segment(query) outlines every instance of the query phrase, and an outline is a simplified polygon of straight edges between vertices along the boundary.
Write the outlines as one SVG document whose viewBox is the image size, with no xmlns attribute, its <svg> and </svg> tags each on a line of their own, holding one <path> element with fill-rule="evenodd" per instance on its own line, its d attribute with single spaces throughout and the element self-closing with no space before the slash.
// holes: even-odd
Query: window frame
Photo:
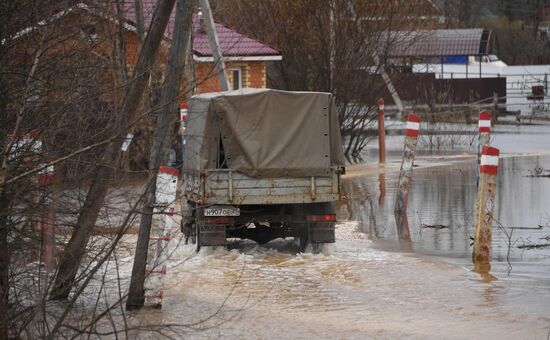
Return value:
<svg viewBox="0 0 550 340">
<path fill-rule="evenodd" d="M 244 86 L 243 79 L 243 68 L 241 67 L 232 67 L 228 70 L 231 72 L 231 90 L 237 90 L 242 89 Z M 237 72 L 238 76 L 238 78 L 237 87 L 235 87 L 236 82 L 235 79 L 235 72 Z"/>
</svg>

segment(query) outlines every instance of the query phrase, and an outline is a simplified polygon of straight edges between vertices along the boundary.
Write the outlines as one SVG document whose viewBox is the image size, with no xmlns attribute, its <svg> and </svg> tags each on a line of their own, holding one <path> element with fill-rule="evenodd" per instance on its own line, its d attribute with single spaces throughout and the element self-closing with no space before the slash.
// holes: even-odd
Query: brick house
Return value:
<svg viewBox="0 0 550 340">
<path fill-rule="evenodd" d="M 59 2 L 54 1 L 40 11 L 40 17 L 33 21 L 29 19 L 29 26 L 23 26 L 10 40 L 11 63 L 27 72 L 38 50 L 44 51 L 40 64 L 35 81 L 37 89 L 33 99 L 33 107 L 55 110 L 66 107 L 67 103 L 78 103 L 78 110 L 82 111 L 82 123 L 91 126 L 108 126 L 124 93 L 128 77 L 120 72 L 123 62 L 130 75 L 138 59 L 138 42 L 135 23 L 134 0 L 124 0 L 124 16 L 116 17 L 113 9 L 96 0 L 71 0 L 69 7 L 64 0 Z M 275 48 L 241 33 L 217 21 L 216 27 L 222 52 L 226 63 L 229 79 L 234 89 L 248 87 L 261 88 L 266 87 L 266 63 L 282 59 L 281 52 Z M 188 60 L 192 60 L 190 71 L 184 79 L 192 79 L 193 86 L 182 84 L 180 102 L 191 94 L 220 91 L 220 85 L 215 71 L 213 59 L 206 33 L 200 29 L 199 18 L 195 13 L 193 22 L 192 47 Z M 156 75 L 150 102 L 154 105 L 158 98 L 168 55 L 175 16 L 174 7 L 152 73 Z M 151 125 L 149 121 L 136 129 L 131 153 L 130 168 L 141 169 L 147 166 L 148 157 L 142 150 L 147 150 L 151 132 Z M 151 20 L 156 0 L 143 0 L 144 23 L 146 31 Z M 54 68 L 64 73 L 43 72 L 50 78 L 41 80 L 40 68 Z M 73 72 L 79 69 L 83 74 Z"/>
<path fill-rule="evenodd" d="M 220 46 L 226 65 L 228 77 L 233 89 L 248 87 L 257 88 L 263 88 L 267 86 L 266 79 L 266 62 L 282 60 L 281 51 L 267 44 L 241 33 L 217 21 L 215 24 Z M 212 53 L 205 30 L 201 28 L 199 15 L 195 14 L 193 18 L 192 51 L 193 65 L 193 77 L 196 85 L 194 93 L 215 92 L 222 90 L 215 72 Z M 137 60 L 136 34 L 135 30 L 129 30 L 126 37 L 127 53 L 127 62 L 134 65 Z M 124 17 L 130 25 L 134 25 L 136 16 L 134 0 L 125 0 Z M 152 0 L 143 0 L 143 12 L 145 26 L 150 22 L 156 1 Z M 165 38 L 169 41 L 172 33 L 175 17 L 175 9 L 172 14 L 165 33 Z"/>
<path fill-rule="evenodd" d="M 98 57 L 112 58 L 113 52 L 113 45 L 108 43 L 109 37 L 115 35 L 118 29 L 116 16 L 112 13 L 108 13 L 104 5 L 96 6 L 94 1 L 74 1 L 70 7 L 54 7 L 44 12 L 50 15 L 44 15 L 43 22 L 53 23 L 58 30 L 62 29 L 70 32 L 72 38 L 65 43 L 67 49 L 74 45 L 94 45 L 92 53 Z M 281 51 L 269 45 L 237 31 L 219 22 L 215 22 L 216 29 L 227 69 L 227 74 L 233 89 L 248 87 L 259 88 L 266 87 L 266 62 L 282 60 Z M 192 94 L 221 91 L 214 67 L 214 63 L 206 32 L 201 28 L 199 15 L 194 14 L 193 19 L 192 48 L 192 72 L 188 75 L 196 86 Z M 136 27 L 135 0 L 125 0 L 123 10 L 124 45 L 125 53 L 124 59 L 128 70 L 132 70 L 138 59 L 138 49 Z M 175 7 L 164 35 L 165 39 L 160 48 L 156 72 L 163 72 L 167 59 L 175 17 Z M 40 26 L 26 28 L 16 35 L 21 42 L 21 55 L 26 55 L 25 50 L 31 50 L 34 41 L 32 37 Z M 146 31 L 151 20 L 156 2 L 155 0 L 143 0 L 144 25 Z M 74 32 L 80 30 L 80 35 Z"/>
</svg>

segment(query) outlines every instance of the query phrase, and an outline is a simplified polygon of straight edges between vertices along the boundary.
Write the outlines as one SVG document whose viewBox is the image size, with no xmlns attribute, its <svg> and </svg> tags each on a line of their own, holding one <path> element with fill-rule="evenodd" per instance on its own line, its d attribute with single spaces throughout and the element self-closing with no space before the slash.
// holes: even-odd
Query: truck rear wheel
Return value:
<svg viewBox="0 0 550 340">
<path fill-rule="evenodd" d="M 335 222 L 331 221 L 320 221 L 316 222 L 297 223 L 293 225 L 294 232 L 299 240 L 299 251 L 304 253 L 310 244 L 313 253 L 321 253 L 324 243 L 335 243 Z M 306 219 L 310 216 L 317 216 L 334 215 L 335 213 L 331 203 L 329 202 L 321 202 L 323 203 L 303 204 L 294 205 L 292 211 L 294 215 L 306 215 Z"/>
<path fill-rule="evenodd" d="M 185 242 L 186 246 L 190 240 L 192 244 L 196 244 L 196 228 L 194 224 L 192 223 L 186 223 L 182 220 L 180 227 L 181 231 L 184 235 Z"/>
<path fill-rule="evenodd" d="M 298 237 L 299 245 L 299 251 L 301 252 L 305 252 L 307 247 L 309 243 L 309 231 L 307 230 L 307 226 L 304 226 L 303 230 Z"/>
<path fill-rule="evenodd" d="M 200 228 L 198 223 L 195 223 L 195 236 L 196 250 L 197 254 L 199 252 L 201 248 L 200 235 Z"/>
</svg>

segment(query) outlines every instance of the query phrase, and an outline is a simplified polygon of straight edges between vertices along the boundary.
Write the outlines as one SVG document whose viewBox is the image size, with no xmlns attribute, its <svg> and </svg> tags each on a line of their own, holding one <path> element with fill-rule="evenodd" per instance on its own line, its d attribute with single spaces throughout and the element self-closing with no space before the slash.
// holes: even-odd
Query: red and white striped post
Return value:
<svg viewBox="0 0 550 340">
<path fill-rule="evenodd" d="M 385 128 L 384 124 L 385 118 L 384 105 L 384 101 L 381 97 L 377 102 L 378 106 L 379 106 L 378 115 L 378 124 L 379 146 L 379 163 L 384 165 L 385 161 Z"/>
<path fill-rule="evenodd" d="M 482 147 L 490 145 L 491 120 L 491 116 L 489 112 L 485 111 L 479 112 L 478 127 L 478 133 L 479 131 L 478 140 L 478 164 L 479 166 L 481 155 L 481 151 Z"/>
<path fill-rule="evenodd" d="M 420 130 L 420 117 L 411 112 L 408 116 L 405 134 L 406 135 L 400 173 L 398 189 L 396 196 L 396 200 L 394 212 L 396 220 L 398 234 L 401 239 L 410 240 L 410 234 L 406 217 L 406 210 L 408 202 L 408 195 L 412 178 L 412 173 L 415 156 L 415 152 Z"/>
<path fill-rule="evenodd" d="M 476 228 L 472 258 L 475 268 L 484 272 L 490 270 L 491 251 L 492 233 L 493 211 L 495 203 L 496 183 L 496 179 L 498 171 L 499 155 L 499 149 L 483 145 L 480 166 L 480 179 L 477 197 L 476 220 Z"/>
<path fill-rule="evenodd" d="M 166 275 L 166 261 L 168 257 L 168 246 L 170 239 L 170 234 L 174 210 L 171 206 L 176 201 L 177 181 L 179 174 L 177 169 L 163 166 L 161 166 L 157 175 L 155 205 L 153 213 L 149 241 L 145 280 L 144 284 L 145 294 L 145 299 L 148 304 L 157 307 L 162 307 L 163 291 L 163 287 Z"/>
<path fill-rule="evenodd" d="M 184 123 L 186 122 L 188 114 L 188 104 L 186 103 L 180 103 L 180 122 L 182 127 L 186 126 L 185 125 Z"/>
</svg>

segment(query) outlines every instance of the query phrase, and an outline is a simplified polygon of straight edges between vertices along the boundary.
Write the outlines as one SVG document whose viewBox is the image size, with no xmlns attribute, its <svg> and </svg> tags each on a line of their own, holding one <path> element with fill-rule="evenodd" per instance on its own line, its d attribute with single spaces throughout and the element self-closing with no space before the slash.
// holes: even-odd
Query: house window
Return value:
<svg viewBox="0 0 550 340">
<path fill-rule="evenodd" d="M 231 80 L 232 90 L 237 90 L 242 88 L 243 87 L 242 78 L 242 68 L 238 67 L 239 68 L 232 68 L 230 69 L 231 75 Z"/>
</svg>

